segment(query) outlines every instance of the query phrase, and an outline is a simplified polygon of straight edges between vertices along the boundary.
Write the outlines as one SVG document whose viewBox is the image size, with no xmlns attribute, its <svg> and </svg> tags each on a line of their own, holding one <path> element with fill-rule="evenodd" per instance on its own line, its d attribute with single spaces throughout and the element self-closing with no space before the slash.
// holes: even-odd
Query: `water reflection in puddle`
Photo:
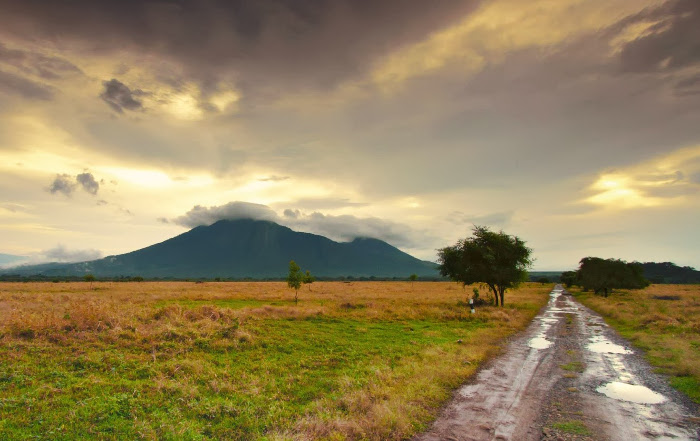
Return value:
<svg viewBox="0 0 700 441">
<path fill-rule="evenodd" d="M 601 353 L 624 354 L 629 354 L 633 352 L 620 345 L 613 343 L 609 340 L 602 336 L 597 335 L 590 338 L 590 343 L 585 347 L 589 350 L 593 352 Z"/>
<path fill-rule="evenodd" d="M 610 398 L 642 404 L 655 404 L 663 402 L 667 399 L 664 396 L 643 386 L 617 382 L 611 382 L 597 388 L 596 390 Z"/>
<path fill-rule="evenodd" d="M 546 349 L 552 346 L 553 342 L 550 341 L 543 337 L 538 336 L 533 338 L 528 341 L 528 346 L 535 349 Z"/>
</svg>

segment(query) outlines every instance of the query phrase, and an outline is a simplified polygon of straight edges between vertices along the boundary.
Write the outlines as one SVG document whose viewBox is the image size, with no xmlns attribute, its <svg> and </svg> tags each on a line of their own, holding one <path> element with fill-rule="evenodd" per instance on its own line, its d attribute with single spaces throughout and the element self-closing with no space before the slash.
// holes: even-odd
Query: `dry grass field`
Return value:
<svg viewBox="0 0 700 441">
<path fill-rule="evenodd" d="M 616 291 L 608 298 L 578 291 L 572 290 L 580 301 L 603 315 L 608 323 L 636 346 L 645 351 L 651 364 L 657 367 L 659 371 L 670 376 L 671 384 L 688 395 L 695 401 L 700 403 L 700 285 L 652 285 L 644 290 L 632 291 Z"/>
<path fill-rule="evenodd" d="M 454 283 L 364 282 L 318 282 L 299 291 L 299 305 L 293 303 L 293 291 L 279 282 L 95 282 L 67 283 L 0 283 L 0 439 L 87 439 L 390 440 L 401 440 L 424 428 L 450 396 L 452 390 L 473 375 L 480 363 L 497 352 L 505 337 L 525 327 L 547 299 L 551 286 L 530 284 L 506 294 L 506 308 L 484 307 L 472 316 L 463 303 L 472 290 Z"/>
</svg>

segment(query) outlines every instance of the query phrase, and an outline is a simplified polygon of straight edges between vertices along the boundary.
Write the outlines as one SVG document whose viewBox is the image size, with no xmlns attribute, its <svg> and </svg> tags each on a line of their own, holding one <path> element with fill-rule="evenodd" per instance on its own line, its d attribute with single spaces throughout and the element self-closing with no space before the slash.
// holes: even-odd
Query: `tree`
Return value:
<svg viewBox="0 0 700 441">
<path fill-rule="evenodd" d="M 83 276 L 84 281 L 91 283 L 89 284 L 90 288 L 92 288 L 93 283 L 96 279 L 94 275 L 92 274 L 87 274 Z"/>
<path fill-rule="evenodd" d="M 504 306 L 504 295 L 506 290 L 516 287 L 528 277 L 527 270 L 532 264 L 531 254 L 532 250 L 525 246 L 525 242 L 516 236 L 508 235 L 502 231 L 496 233 L 491 231 L 486 227 L 474 226 L 472 237 L 458 241 L 455 245 L 438 250 L 439 269 L 441 274 L 466 285 L 476 283 L 485 283 L 494 294 L 496 305 Z"/>
<path fill-rule="evenodd" d="M 577 275 L 578 284 L 582 286 L 584 290 L 592 290 L 597 294 L 602 291 L 606 298 L 613 289 L 641 289 L 647 287 L 650 283 L 643 277 L 643 268 L 641 264 L 637 262 L 628 263 L 619 259 L 604 259 L 596 257 L 586 257 L 581 259 Z"/>
<path fill-rule="evenodd" d="M 418 275 L 414 273 L 409 276 L 409 279 L 411 283 L 411 287 L 413 288 L 413 286 L 414 282 L 418 279 Z"/>
<path fill-rule="evenodd" d="M 574 271 L 567 271 L 562 273 L 560 277 L 560 281 L 564 284 L 566 288 L 569 288 L 577 283 L 577 273 Z"/>
<path fill-rule="evenodd" d="M 311 284 L 317 279 L 307 270 L 304 275 L 302 279 L 302 283 L 304 284 L 308 284 L 309 290 L 310 292 L 311 290 Z"/>
<path fill-rule="evenodd" d="M 299 303 L 298 302 L 298 291 L 301 285 L 303 276 L 301 272 L 301 269 L 292 259 L 289 264 L 289 272 L 287 278 L 287 282 L 289 287 L 295 290 L 295 304 Z"/>
</svg>

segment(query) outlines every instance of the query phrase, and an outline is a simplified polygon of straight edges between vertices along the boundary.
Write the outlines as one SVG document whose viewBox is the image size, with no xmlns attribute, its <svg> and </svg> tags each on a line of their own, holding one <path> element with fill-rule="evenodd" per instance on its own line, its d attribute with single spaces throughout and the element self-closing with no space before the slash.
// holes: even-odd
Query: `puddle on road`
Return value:
<svg viewBox="0 0 700 441">
<path fill-rule="evenodd" d="M 633 352 L 620 345 L 613 343 L 602 335 L 597 335 L 590 338 L 590 343 L 586 347 L 589 351 L 600 353 L 623 354 L 629 354 Z"/>
<path fill-rule="evenodd" d="M 597 388 L 597 391 L 611 398 L 619 400 L 643 404 L 657 404 L 666 401 L 666 397 L 643 386 L 617 382 L 611 382 Z"/>
<path fill-rule="evenodd" d="M 533 338 L 528 341 L 528 346 L 535 349 L 546 349 L 552 346 L 553 342 L 550 341 L 543 337 L 538 336 Z"/>
</svg>

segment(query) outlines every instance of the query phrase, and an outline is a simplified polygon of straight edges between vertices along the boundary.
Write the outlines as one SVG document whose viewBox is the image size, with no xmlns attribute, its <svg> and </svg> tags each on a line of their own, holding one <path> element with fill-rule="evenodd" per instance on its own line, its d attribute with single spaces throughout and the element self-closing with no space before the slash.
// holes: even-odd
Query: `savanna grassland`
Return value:
<svg viewBox="0 0 700 441">
<path fill-rule="evenodd" d="M 0 283 L 0 439 L 83 439 L 380 440 L 403 439 L 425 427 L 456 387 L 474 374 L 479 364 L 497 352 L 505 337 L 525 327 L 547 300 L 551 286 L 530 284 L 506 294 L 506 308 L 482 307 L 472 316 L 464 303 L 472 288 L 445 282 L 318 282 L 299 291 L 299 305 L 293 304 L 294 293 L 282 282 L 140 282 Z"/>
<path fill-rule="evenodd" d="M 700 404 L 700 285 L 652 285 L 643 290 L 624 290 L 616 291 L 607 298 L 589 293 L 583 293 L 574 288 L 572 291 L 582 303 L 600 313 L 619 333 L 645 352 L 650 363 L 662 373 L 669 375 L 671 385 L 685 393 L 696 402 Z"/>
</svg>

